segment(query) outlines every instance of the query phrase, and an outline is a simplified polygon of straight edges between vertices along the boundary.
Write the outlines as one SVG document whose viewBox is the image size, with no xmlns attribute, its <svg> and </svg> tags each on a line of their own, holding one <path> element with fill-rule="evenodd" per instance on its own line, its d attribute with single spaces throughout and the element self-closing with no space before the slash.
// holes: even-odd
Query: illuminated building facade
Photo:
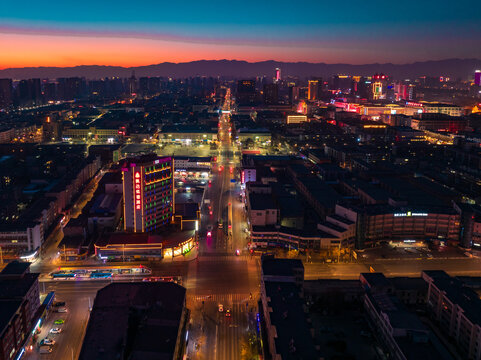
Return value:
<svg viewBox="0 0 481 360">
<path fill-rule="evenodd" d="M 459 243 L 460 223 L 460 215 L 453 209 L 446 208 L 426 209 L 406 209 L 382 205 L 371 205 L 367 206 L 362 209 L 351 208 L 344 206 L 336 205 L 336 214 L 344 217 L 356 223 L 356 248 L 361 249 L 372 246 L 378 242 L 383 240 L 411 242 L 422 241 L 429 239 L 443 240 L 448 242 L 455 243 Z"/>
<path fill-rule="evenodd" d="M 384 99 L 386 98 L 387 84 L 388 80 L 388 76 L 385 75 L 381 73 L 382 74 L 375 74 L 372 78 L 372 99 L 375 100 Z"/>
<path fill-rule="evenodd" d="M 475 73 L 474 77 L 474 81 L 475 85 L 480 86 L 481 86 L 481 70 L 476 70 Z"/>
<path fill-rule="evenodd" d="M 297 124 L 305 122 L 309 121 L 308 120 L 306 115 L 288 115 L 287 118 L 287 124 Z"/>
<path fill-rule="evenodd" d="M 281 70 L 280 68 L 276 68 L 275 73 L 275 79 L 274 79 L 276 83 L 280 82 L 281 80 Z"/>
<path fill-rule="evenodd" d="M 318 100 L 319 88 L 319 80 L 309 80 L 308 83 L 308 100 Z"/>
<path fill-rule="evenodd" d="M 124 216 L 124 230 L 134 232 L 154 232 L 169 224 L 172 218 L 174 205 L 173 196 L 173 161 L 171 157 L 160 157 L 153 154 L 131 159 L 129 158 L 122 168 L 123 182 Z"/>
</svg>

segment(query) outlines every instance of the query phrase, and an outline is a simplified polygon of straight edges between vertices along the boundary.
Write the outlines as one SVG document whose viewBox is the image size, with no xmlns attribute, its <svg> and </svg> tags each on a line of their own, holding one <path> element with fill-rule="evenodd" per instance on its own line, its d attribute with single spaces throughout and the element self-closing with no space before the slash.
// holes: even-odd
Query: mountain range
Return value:
<svg viewBox="0 0 481 360">
<path fill-rule="evenodd" d="M 297 76 L 301 78 L 316 77 L 327 77 L 336 74 L 362 75 L 366 76 L 381 72 L 395 79 L 401 79 L 414 78 L 420 76 L 446 76 L 456 79 L 471 79 L 476 69 L 481 69 L 481 59 L 448 59 L 443 60 L 418 62 L 407 64 L 394 64 L 390 63 L 357 65 L 347 64 L 336 64 L 297 62 L 280 62 L 271 60 L 259 62 L 250 62 L 234 60 L 204 60 L 180 63 L 174 63 L 168 62 L 152 65 L 133 67 L 86 65 L 70 67 L 39 67 L 9 68 L 0 70 L 0 78 L 24 79 L 35 78 L 84 77 L 88 79 L 97 79 L 107 77 L 130 77 L 134 71 L 136 77 L 151 76 L 158 76 L 178 78 L 196 76 L 221 76 L 239 78 L 247 78 L 264 75 L 270 77 L 274 76 L 275 68 L 281 68 L 283 79 L 287 76 Z"/>
</svg>

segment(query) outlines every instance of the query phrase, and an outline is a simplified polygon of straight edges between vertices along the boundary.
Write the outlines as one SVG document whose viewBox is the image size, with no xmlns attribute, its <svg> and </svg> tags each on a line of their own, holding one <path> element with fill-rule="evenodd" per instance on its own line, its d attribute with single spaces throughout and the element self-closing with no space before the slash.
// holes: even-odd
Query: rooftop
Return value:
<svg viewBox="0 0 481 360">
<path fill-rule="evenodd" d="M 251 193 L 250 192 L 249 197 L 250 206 L 252 210 L 260 210 L 273 209 L 277 209 L 277 205 L 274 202 L 272 195 L 268 194 L 263 194 Z"/>
<path fill-rule="evenodd" d="M 29 291 L 33 285 L 37 281 L 39 274 L 37 273 L 24 273 L 21 278 L 15 277 L 4 277 L 0 276 L 0 299 L 8 299 L 23 298 Z"/>
<path fill-rule="evenodd" d="M 186 289 L 176 284 L 168 282 L 159 282 L 155 283 L 113 283 L 98 291 L 90 317 L 80 355 L 79 360 L 116 360 L 121 358 L 138 359 L 172 359 L 178 339 L 179 327 L 184 326 L 181 322 L 184 310 Z"/>
<path fill-rule="evenodd" d="M 313 359 L 317 359 L 320 357 L 314 342 L 307 319 L 307 315 L 304 311 L 304 303 L 299 295 L 300 291 L 299 287 L 292 283 L 284 283 L 265 281 L 266 296 L 270 298 L 269 305 L 272 309 L 270 316 L 271 323 L 276 329 L 277 338 L 275 340 L 276 352 L 280 355 L 282 359 L 290 360 Z"/>
<path fill-rule="evenodd" d="M 5 267 L 0 273 L 0 279 L 1 279 L 3 275 L 22 275 L 25 273 L 29 272 L 29 268 L 31 263 L 27 262 L 11 261 L 13 262 L 8 263 Z"/>
</svg>

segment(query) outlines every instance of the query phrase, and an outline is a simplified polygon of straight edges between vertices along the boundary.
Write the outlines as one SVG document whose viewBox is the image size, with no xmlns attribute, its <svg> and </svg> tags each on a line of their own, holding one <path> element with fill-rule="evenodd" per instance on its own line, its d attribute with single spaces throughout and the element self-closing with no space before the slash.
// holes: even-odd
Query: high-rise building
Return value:
<svg viewBox="0 0 481 360">
<path fill-rule="evenodd" d="M 353 78 L 351 76 L 347 75 L 334 75 L 331 80 L 331 90 L 334 90 L 339 91 L 343 93 L 349 93 L 352 89 Z"/>
<path fill-rule="evenodd" d="M 21 80 L 18 84 L 16 90 L 16 104 L 21 107 L 37 106 L 42 104 L 41 93 L 41 83 L 40 79 L 29 79 L 27 80 Z"/>
<path fill-rule="evenodd" d="M 292 104 L 298 101 L 300 97 L 300 93 L 299 88 L 298 86 L 290 86 L 289 89 L 289 102 Z"/>
<path fill-rule="evenodd" d="M 0 109 L 9 108 L 12 104 L 12 80 L 10 79 L 0 79 Z"/>
<path fill-rule="evenodd" d="M 475 72 L 474 81 L 475 85 L 480 86 L 481 86 L 481 70 L 476 70 Z"/>
<path fill-rule="evenodd" d="M 276 68 L 275 73 L 275 82 L 277 83 L 281 81 L 281 70 L 280 68 Z"/>
<path fill-rule="evenodd" d="M 378 74 L 376 73 L 372 78 L 372 100 L 386 99 L 387 88 L 388 82 L 388 76 L 383 74 Z"/>
<path fill-rule="evenodd" d="M 122 167 L 123 181 L 124 217 L 124 230 L 134 232 L 155 232 L 171 222 L 174 207 L 173 194 L 173 162 L 171 157 L 160 157 L 154 154 L 150 154 L 135 158 L 131 158 L 126 160 Z"/>
<path fill-rule="evenodd" d="M 135 72 L 133 70 L 131 76 L 128 80 L 129 87 L 129 91 L 130 95 L 132 95 L 136 93 L 137 89 L 137 81 L 135 76 Z"/>
<path fill-rule="evenodd" d="M 256 100 L 256 82 L 253 80 L 239 80 L 237 83 L 237 93 L 236 98 L 239 105 L 251 105 L 255 104 Z"/>
<path fill-rule="evenodd" d="M 275 82 L 274 84 L 265 84 L 263 88 L 264 103 L 267 104 L 277 104 L 279 100 L 279 95 L 278 86 Z"/>
<path fill-rule="evenodd" d="M 81 98 L 85 94 L 86 90 L 86 82 L 84 78 L 74 77 L 69 78 L 57 78 L 58 84 L 57 91 L 59 100 L 71 100 Z"/>
<path fill-rule="evenodd" d="M 308 83 L 308 100 L 318 100 L 319 96 L 319 80 L 309 80 Z"/>
</svg>

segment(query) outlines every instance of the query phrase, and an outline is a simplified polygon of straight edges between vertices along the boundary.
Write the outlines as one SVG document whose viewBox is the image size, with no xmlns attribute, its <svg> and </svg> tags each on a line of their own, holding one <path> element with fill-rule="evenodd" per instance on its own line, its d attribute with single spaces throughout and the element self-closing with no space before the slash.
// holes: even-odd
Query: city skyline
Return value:
<svg viewBox="0 0 481 360">
<path fill-rule="evenodd" d="M 428 3 L 407 3 L 404 7 L 394 9 L 377 2 L 359 5 L 352 1 L 345 4 L 344 11 L 326 4 L 307 1 L 293 5 L 283 1 L 262 3 L 246 2 L 240 10 L 216 1 L 207 5 L 189 1 L 185 5 L 186 12 L 179 11 L 175 4 L 159 4 L 146 0 L 132 9 L 128 2 L 120 2 L 114 7 L 89 0 L 80 8 L 54 1 L 41 5 L 31 2 L 20 8 L 15 4 L 5 4 L 0 19 L 0 43 L 6 51 L 0 58 L 0 69 L 13 67 L 97 65 L 137 66 L 167 62 L 183 62 L 201 60 L 235 59 L 253 62 L 266 60 L 361 64 L 383 62 L 401 63 L 452 58 L 481 58 L 481 51 L 477 46 L 481 32 L 474 12 L 468 12 L 469 1 L 461 1 L 449 7 L 433 7 Z"/>
</svg>

